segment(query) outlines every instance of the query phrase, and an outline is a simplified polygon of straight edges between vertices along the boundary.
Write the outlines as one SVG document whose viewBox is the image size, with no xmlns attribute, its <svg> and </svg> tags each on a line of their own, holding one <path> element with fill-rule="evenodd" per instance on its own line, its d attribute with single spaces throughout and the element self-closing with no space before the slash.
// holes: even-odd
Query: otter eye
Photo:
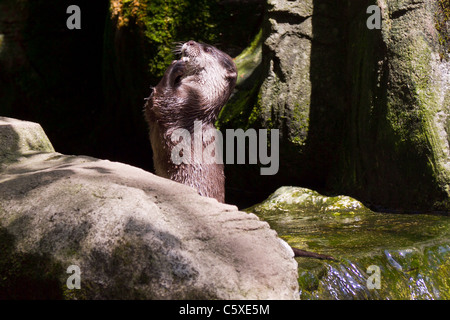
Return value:
<svg viewBox="0 0 450 320">
<path fill-rule="evenodd" d="M 211 49 L 209 47 L 205 47 L 204 50 L 204 52 L 209 53 L 211 52 Z"/>
</svg>

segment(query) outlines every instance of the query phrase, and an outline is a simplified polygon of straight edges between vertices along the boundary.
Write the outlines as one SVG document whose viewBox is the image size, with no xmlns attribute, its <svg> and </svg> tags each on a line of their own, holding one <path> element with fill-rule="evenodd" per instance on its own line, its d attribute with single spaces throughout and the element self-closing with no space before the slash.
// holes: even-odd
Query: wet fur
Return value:
<svg viewBox="0 0 450 320">
<path fill-rule="evenodd" d="M 193 150 L 194 121 L 202 121 L 203 137 L 208 130 L 214 129 L 214 124 L 221 109 L 230 96 L 235 86 L 237 75 L 237 69 L 231 57 L 212 46 L 206 44 L 190 41 L 178 46 L 176 50 L 182 55 L 182 59 L 173 61 L 158 84 L 153 90 L 145 105 L 145 116 L 150 128 L 150 139 L 153 151 L 153 160 L 156 174 L 182 183 L 194 187 L 202 195 L 215 198 L 222 203 L 225 199 L 225 184 L 224 169 L 222 164 L 214 164 L 196 163 L 175 165 L 171 159 L 171 153 L 177 142 L 171 140 L 172 133 L 177 129 L 187 129 L 191 134 L 191 149 Z M 212 143 L 212 139 L 203 139 L 203 149 L 210 143 Z"/>
</svg>

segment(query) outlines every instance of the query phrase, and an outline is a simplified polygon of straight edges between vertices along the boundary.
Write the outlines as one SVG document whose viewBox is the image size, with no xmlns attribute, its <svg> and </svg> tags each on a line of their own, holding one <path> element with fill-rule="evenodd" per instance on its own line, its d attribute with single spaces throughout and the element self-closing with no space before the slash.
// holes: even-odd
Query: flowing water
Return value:
<svg viewBox="0 0 450 320">
<path fill-rule="evenodd" d="M 320 260 L 309 258 L 296 258 L 299 266 L 300 298 L 305 299 L 450 299 L 450 217 L 445 216 L 418 214 L 396 214 L 378 213 L 371 211 L 355 200 L 346 196 L 326 197 L 308 189 L 289 187 L 282 187 L 264 202 L 246 210 L 256 214 L 278 232 L 279 236 L 292 246 L 297 248 L 333 256 L 337 261 Z"/>
</svg>

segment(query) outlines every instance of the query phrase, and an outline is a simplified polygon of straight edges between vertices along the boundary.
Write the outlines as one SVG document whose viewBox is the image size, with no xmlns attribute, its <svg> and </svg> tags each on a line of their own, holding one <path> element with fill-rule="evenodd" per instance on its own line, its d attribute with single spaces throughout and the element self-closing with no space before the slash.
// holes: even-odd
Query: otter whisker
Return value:
<svg viewBox="0 0 450 320">
<path fill-rule="evenodd" d="M 176 41 L 178 42 L 174 42 L 172 43 L 173 47 L 172 52 L 173 53 L 177 55 L 180 55 L 181 54 L 181 50 L 184 43 L 183 41 Z"/>
<path fill-rule="evenodd" d="M 173 41 L 172 44 L 174 46 L 182 45 L 186 42 L 184 41 Z"/>
</svg>

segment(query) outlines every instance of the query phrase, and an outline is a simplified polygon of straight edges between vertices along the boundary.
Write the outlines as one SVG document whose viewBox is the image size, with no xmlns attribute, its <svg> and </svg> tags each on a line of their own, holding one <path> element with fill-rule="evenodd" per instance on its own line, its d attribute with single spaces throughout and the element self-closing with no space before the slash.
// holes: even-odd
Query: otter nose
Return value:
<svg viewBox="0 0 450 320">
<path fill-rule="evenodd" d="M 187 42 L 182 45 L 181 51 L 182 55 L 186 54 L 186 50 L 190 47 L 196 48 L 193 46 L 197 43 L 195 41 L 191 40 Z"/>
</svg>

